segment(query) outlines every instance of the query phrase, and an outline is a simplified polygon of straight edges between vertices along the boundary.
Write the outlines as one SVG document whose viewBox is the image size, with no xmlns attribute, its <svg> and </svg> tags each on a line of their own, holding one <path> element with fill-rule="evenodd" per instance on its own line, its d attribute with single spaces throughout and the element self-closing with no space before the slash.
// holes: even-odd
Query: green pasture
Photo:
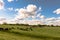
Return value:
<svg viewBox="0 0 60 40">
<path fill-rule="evenodd" d="M 0 28 L 12 28 L 13 27 L 15 29 L 4 31 L 1 30 L 0 33 L 0 40 L 60 40 L 60 27 L 33 27 L 31 32 L 31 30 L 26 31 L 18 29 L 16 28 L 26 28 L 31 26 L 26 26 L 14 25 L 0 25 Z"/>
</svg>

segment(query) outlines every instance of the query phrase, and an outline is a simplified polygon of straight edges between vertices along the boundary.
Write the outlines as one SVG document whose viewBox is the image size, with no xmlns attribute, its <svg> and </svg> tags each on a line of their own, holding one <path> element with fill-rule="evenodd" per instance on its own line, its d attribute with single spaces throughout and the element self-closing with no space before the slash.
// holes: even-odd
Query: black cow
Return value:
<svg viewBox="0 0 60 40">
<path fill-rule="evenodd" d="M 10 30 L 8 28 L 4 28 L 4 30 Z"/>
<path fill-rule="evenodd" d="M 4 28 L 0 28 L 0 30 L 4 30 Z"/>
<path fill-rule="evenodd" d="M 4 30 L 9 31 L 7 30 L 11 30 L 11 28 L 4 28 Z"/>
</svg>

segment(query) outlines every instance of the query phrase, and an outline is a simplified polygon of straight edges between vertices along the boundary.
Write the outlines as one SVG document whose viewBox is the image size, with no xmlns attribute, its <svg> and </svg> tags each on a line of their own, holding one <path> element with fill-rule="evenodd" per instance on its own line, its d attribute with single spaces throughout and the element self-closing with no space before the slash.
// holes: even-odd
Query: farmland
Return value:
<svg viewBox="0 0 60 40">
<path fill-rule="evenodd" d="M 0 25 L 0 28 L 11 28 L 11 30 L 0 30 L 0 40 L 60 40 L 60 27 L 33 27 L 30 29 L 29 27 L 31 26 L 27 26 L 17 25 L 9 25 L 5 24 L 7 25 Z M 23 30 L 20 29 L 21 27 L 22 29 Z M 25 29 L 28 28 L 28 30 Z M 32 29 L 32 30 L 31 31 L 31 29 Z"/>
</svg>

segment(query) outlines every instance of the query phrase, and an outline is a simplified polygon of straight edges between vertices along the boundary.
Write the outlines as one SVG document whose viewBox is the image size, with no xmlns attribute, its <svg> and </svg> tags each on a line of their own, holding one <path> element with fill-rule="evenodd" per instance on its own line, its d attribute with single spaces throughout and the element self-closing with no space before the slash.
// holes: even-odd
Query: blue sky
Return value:
<svg viewBox="0 0 60 40">
<path fill-rule="evenodd" d="M 42 7 L 42 14 L 46 16 L 47 17 L 56 17 L 60 16 L 60 15 L 57 15 L 53 13 L 53 11 L 60 7 L 60 1 L 58 0 L 37 0 L 39 1 L 35 0 L 36 1 L 32 0 L 19 0 L 17 1 L 15 0 L 11 2 L 9 2 L 6 0 L 4 0 L 5 4 L 5 8 L 8 9 L 6 8 L 11 8 L 12 6 L 13 9 L 26 7 L 27 5 L 32 4 L 37 5 L 37 7 Z M 9 11 L 7 12 L 9 15 L 9 16 L 13 15 L 12 16 L 16 13 L 13 11 L 12 12 L 14 13 L 9 13 Z"/>
<path fill-rule="evenodd" d="M 18 13 L 19 12 L 14 10 L 18 9 L 18 10 L 25 7 L 25 10 L 27 6 L 31 4 L 36 6 L 38 11 L 39 8 L 40 6 L 42 11 L 39 11 L 37 14 L 39 15 L 40 12 L 41 16 L 43 15 L 45 18 L 45 19 L 49 18 L 53 18 L 54 16 L 55 19 L 60 17 L 60 0 L 0 0 L 4 2 L 0 2 L 2 3 L 3 6 L 4 4 L 4 9 L 0 10 L 0 17 L 6 17 L 8 19 L 14 19 L 15 17 Z M 33 19 L 31 17 L 27 19 Z M 36 19 L 39 19 L 37 16 Z M 0 3 L 0 5 L 1 5 L 1 4 Z M 30 14 L 30 16 L 31 16 L 31 15 Z M 41 19 L 41 18 L 40 17 L 40 19 Z"/>
</svg>

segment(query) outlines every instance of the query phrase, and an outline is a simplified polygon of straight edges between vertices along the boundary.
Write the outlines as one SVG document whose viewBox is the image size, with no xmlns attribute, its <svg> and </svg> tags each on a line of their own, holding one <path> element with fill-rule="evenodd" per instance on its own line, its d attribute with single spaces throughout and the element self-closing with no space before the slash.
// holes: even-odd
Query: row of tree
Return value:
<svg viewBox="0 0 60 40">
<path fill-rule="evenodd" d="M 43 25 L 37 24 L 39 25 L 35 25 L 23 24 L 17 24 L 19 23 L 15 24 L 10 24 L 4 23 L 1 25 L 14 25 L 25 26 L 37 27 L 60 27 L 59 25 L 54 25 L 56 26 L 52 25 Z"/>
</svg>

